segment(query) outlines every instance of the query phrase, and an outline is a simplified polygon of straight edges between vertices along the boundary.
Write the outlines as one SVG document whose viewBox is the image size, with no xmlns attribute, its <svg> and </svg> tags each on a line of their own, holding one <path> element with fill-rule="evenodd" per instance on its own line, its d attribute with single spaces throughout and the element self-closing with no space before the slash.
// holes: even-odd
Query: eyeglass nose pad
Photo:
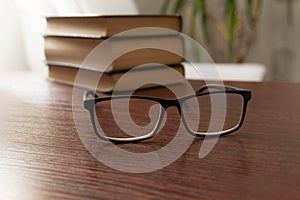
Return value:
<svg viewBox="0 0 300 200">
<path fill-rule="evenodd" d="M 160 111 L 157 122 L 154 128 L 148 136 L 141 139 L 141 140 L 148 139 L 152 138 L 153 137 L 159 132 L 162 127 L 161 127 L 163 120 L 164 122 L 165 112 L 166 112 L 163 106 L 160 106 Z M 140 140 L 139 138 L 138 140 Z"/>
<path fill-rule="evenodd" d="M 182 109 L 180 104 L 179 104 L 177 105 L 176 106 L 176 107 L 179 113 L 181 119 L 182 117 Z"/>
<path fill-rule="evenodd" d="M 98 96 L 94 91 L 90 90 L 88 91 L 86 91 L 83 96 L 84 96 L 83 99 L 83 100 L 87 100 L 95 98 L 98 98 Z"/>
<path fill-rule="evenodd" d="M 161 129 L 159 128 L 163 128 L 161 126 L 163 121 L 164 121 L 166 111 L 164 107 L 162 106 L 160 106 L 160 112 L 157 123 L 155 127 L 155 132 L 154 130 L 155 134 Z"/>
</svg>

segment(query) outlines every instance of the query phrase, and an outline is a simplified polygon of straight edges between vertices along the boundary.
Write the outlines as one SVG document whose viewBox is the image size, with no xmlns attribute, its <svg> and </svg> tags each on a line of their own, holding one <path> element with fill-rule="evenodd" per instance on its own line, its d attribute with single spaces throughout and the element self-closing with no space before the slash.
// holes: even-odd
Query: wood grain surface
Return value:
<svg viewBox="0 0 300 200">
<path fill-rule="evenodd" d="M 244 83 L 232 82 L 227 84 L 249 89 L 254 93 L 249 105 L 244 125 L 237 133 L 221 138 L 207 157 L 199 160 L 198 155 L 203 139 L 196 139 L 188 149 L 177 161 L 166 167 L 154 172 L 138 174 L 127 173 L 112 169 L 97 161 L 86 149 L 79 138 L 74 122 L 72 110 L 72 88 L 45 81 L 43 76 L 26 73 L 14 74 L 5 73 L 0 75 L 0 167 L 0 199 L 108 199 L 146 199 L 150 200 L 171 199 L 300 199 L 300 144 L 300 84 L 288 83 Z M 125 149 L 146 151 L 148 147 L 155 149 L 167 144 L 172 136 L 172 131 L 176 129 L 180 119 L 175 109 L 169 109 L 168 124 L 164 127 L 166 135 L 156 137 L 147 142 L 120 146 Z"/>
</svg>

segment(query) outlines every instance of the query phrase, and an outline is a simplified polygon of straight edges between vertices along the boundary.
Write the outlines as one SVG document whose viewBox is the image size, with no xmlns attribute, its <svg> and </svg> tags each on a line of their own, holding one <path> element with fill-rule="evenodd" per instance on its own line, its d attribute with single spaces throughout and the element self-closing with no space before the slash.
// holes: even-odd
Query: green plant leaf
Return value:
<svg viewBox="0 0 300 200">
<path fill-rule="evenodd" d="M 208 31 L 207 20 L 208 22 L 206 5 L 206 0 L 196 0 L 196 5 L 201 12 L 202 29 L 203 34 L 204 38 L 207 43 L 210 43 L 210 39 Z"/>
<path fill-rule="evenodd" d="M 289 26 L 292 26 L 294 21 L 294 15 L 293 4 L 294 0 L 287 0 L 287 22 Z"/>
<path fill-rule="evenodd" d="M 171 0 L 164 0 L 163 5 L 162 3 L 162 7 L 160 13 L 163 14 L 167 14 L 167 12 L 171 2 Z"/>
<path fill-rule="evenodd" d="M 195 6 L 197 6 L 201 11 L 202 9 L 203 8 L 205 3 L 206 3 L 205 0 L 195 0 Z"/>
<path fill-rule="evenodd" d="M 250 22 L 252 23 L 253 19 L 252 21 L 253 18 L 252 17 L 253 1 L 253 0 L 247 0 L 247 15 L 248 17 Z"/>
<path fill-rule="evenodd" d="M 226 1 L 227 5 L 228 26 L 228 31 L 229 35 L 228 42 L 228 47 L 231 58 L 233 59 L 234 55 L 234 36 L 236 25 L 236 11 L 237 13 L 236 6 L 236 1 L 234 0 L 228 0 Z"/>
<path fill-rule="evenodd" d="M 176 14 L 180 13 L 185 4 L 187 0 L 177 0 L 175 3 L 173 10 L 173 13 Z"/>
<path fill-rule="evenodd" d="M 189 33 L 192 38 L 197 41 L 199 41 L 199 39 L 197 37 L 196 26 L 197 28 L 196 24 L 196 20 L 198 15 L 198 10 L 197 6 L 194 6 L 193 9 L 190 22 L 190 29 Z M 200 62 L 201 58 L 200 50 L 199 49 L 197 45 L 194 44 L 196 43 L 192 43 L 192 46 L 195 57 L 196 61 L 195 59 L 196 62 Z"/>
<path fill-rule="evenodd" d="M 193 9 L 190 22 L 190 36 L 194 39 L 196 40 L 196 34 L 197 36 L 196 29 L 196 20 L 198 12 L 197 6 L 196 8 L 194 5 Z"/>
</svg>

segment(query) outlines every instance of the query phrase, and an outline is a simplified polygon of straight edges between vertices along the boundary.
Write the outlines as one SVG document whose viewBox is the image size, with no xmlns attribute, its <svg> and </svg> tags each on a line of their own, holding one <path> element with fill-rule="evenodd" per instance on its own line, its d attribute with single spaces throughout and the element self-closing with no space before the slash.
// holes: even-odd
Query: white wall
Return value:
<svg viewBox="0 0 300 200">
<path fill-rule="evenodd" d="M 0 70 L 26 69 L 26 63 L 23 46 L 23 40 L 21 32 L 21 29 L 19 21 L 19 15 L 18 11 L 14 5 L 11 0 L 0 0 L 0 25 L 1 29 L 0 34 Z"/>
<path fill-rule="evenodd" d="M 60 15 L 95 14 L 137 14 L 137 9 L 133 0 L 52 0 L 0 0 L 0 24 L 1 28 L 0 35 L 0 70 L 17 69 L 30 69 L 36 71 L 47 71 L 44 62 L 43 39 L 42 35 L 43 35 L 45 27 L 45 21 L 44 16 L 59 14 Z"/>
<path fill-rule="evenodd" d="M 273 72 L 278 69 L 282 71 L 281 75 L 282 79 L 284 75 L 290 76 L 288 80 L 296 81 L 300 82 L 300 37 L 299 39 L 300 31 L 300 13 L 296 11 L 300 9 L 300 1 L 294 1 L 294 24 L 290 26 L 287 22 L 287 9 L 285 1 L 263 1 L 264 3 L 258 31 L 258 36 L 256 41 L 251 51 L 247 60 L 250 61 L 256 61 L 260 62 L 264 64 L 268 67 L 267 79 L 272 80 L 275 78 Z"/>
<path fill-rule="evenodd" d="M 286 13 L 286 1 L 264 0 L 263 8 L 261 16 L 256 40 L 250 52 L 246 62 L 258 62 L 264 64 L 267 68 L 267 80 L 275 80 L 273 73 L 277 66 L 282 72 L 281 79 L 284 75 L 291 75 L 288 79 L 291 81 L 296 81 L 300 82 L 300 12 L 297 11 L 300 9 L 300 1 L 294 1 L 294 26 L 287 26 Z M 158 13 L 162 4 L 163 0 L 135 0 L 141 13 Z"/>
<path fill-rule="evenodd" d="M 155 14 L 155 13 L 157 14 L 160 10 L 160 8 L 163 2 L 163 0 L 134 0 L 138 8 L 140 13 L 147 14 Z"/>
<path fill-rule="evenodd" d="M 267 79 L 272 79 L 272 73 L 277 65 L 286 72 L 291 72 L 290 80 L 296 81 L 300 81 L 300 54 L 300 37 L 297 36 L 300 35 L 300 12 L 296 12 L 300 9 L 300 1 L 294 1 L 295 3 L 294 8 L 295 22 L 292 27 L 288 27 L 286 23 L 286 8 L 284 2 L 286 1 L 269 1 L 265 0 L 262 14 L 259 26 L 257 39 L 248 57 L 247 61 L 252 62 L 259 62 L 265 64 L 268 68 L 268 74 Z M 25 55 L 28 51 L 23 48 L 24 41 L 29 41 L 28 39 L 22 38 L 22 32 L 19 13 L 21 11 L 15 7 L 12 0 L 0 0 L 0 24 L 1 28 L 0 35 L 0 69 L 24 69 L 28 68 L 28 63 Z M 149 14 L 158 13 L 162 4 L 163 0 L 135 0 L 140 12 Z M 94 8 L 93 12 L 95 13 L 96 6 L 91 6 L 91 2 L 87 0 L 89 7 Z M 97 10 L 101 8 L 100 3 L 99 2 Z M 275 52 L 279 49 L 279 54 Z M 24 4 L 27 0 L 23 0 Z M 286 57 L 285 52 L 288 52 Z"/>
</svg>

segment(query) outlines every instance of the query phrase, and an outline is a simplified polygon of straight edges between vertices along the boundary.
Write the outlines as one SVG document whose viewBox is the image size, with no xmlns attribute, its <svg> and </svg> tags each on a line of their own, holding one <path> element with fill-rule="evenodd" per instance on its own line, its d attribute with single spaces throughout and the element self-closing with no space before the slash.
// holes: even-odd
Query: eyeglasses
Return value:
<svg viewBox="0 0 300 200">
<path fill-rule="evenodd" d="M 202 137 L 209 136 L 220 136 L 232 133 L 240 128 L 244 120 L 248 102 L 251 98 L 251 91 L 229 86 L 210 84 L 202 87 L 194 94 L 189 95 L 174 99 L 167 99 L 144 96 L 129 96 L 123 95 L 103 97 L 99 97 L 94 91 L 86 91 L 83 98 L 84 104 L 84 108 L 89 111 L 93 128 L 97 136 L 101 139 L 113 142 L 136 142 L 152 138 L 160 130 L 166 111 L 169 107 L 175 106 L 178 110 L 183 124 L 188 132 L 194 136 L 198 136 Z"/>
</svg>

